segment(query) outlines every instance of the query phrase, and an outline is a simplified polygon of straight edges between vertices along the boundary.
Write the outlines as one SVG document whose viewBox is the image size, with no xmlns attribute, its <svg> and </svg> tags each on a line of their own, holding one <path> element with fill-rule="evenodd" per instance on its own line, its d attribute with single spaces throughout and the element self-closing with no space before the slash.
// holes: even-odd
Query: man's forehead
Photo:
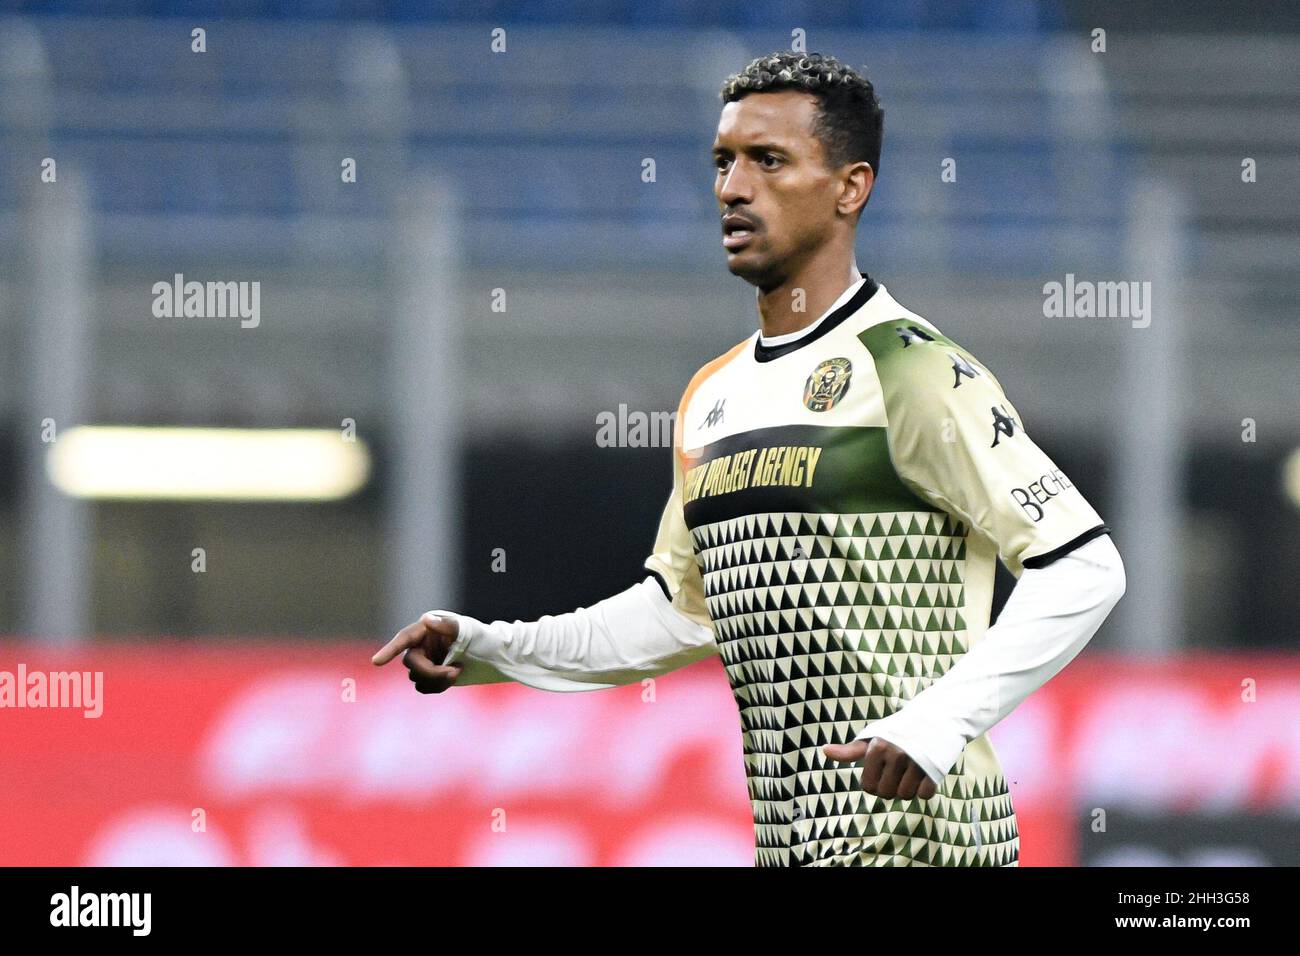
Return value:
<svg viewBox="0 0 1300 956">
<path fill-rule="evenodd" d="M 816 110 L 816 101 L 809 95 L 793 89 L 769 93 L 752 93 L 736 101 L 726 103 L 721 112 L 715 142 L 720 145 L 725 141 L 741 144 L 748 142 L 773 142 L 779 140 L 792 143 L 812 137 L 812 125 Z"/>
</svg>

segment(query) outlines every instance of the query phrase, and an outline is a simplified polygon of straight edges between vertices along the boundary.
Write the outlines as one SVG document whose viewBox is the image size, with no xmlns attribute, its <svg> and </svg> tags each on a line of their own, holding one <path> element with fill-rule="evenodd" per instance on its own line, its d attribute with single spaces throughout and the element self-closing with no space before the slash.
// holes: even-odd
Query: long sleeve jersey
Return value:
<svg viewBox="0 0 1300 956">
<path fill-rule="evenodd" d="M 757 332 L 695 374 L 682 397 L 675 424 L 674 479 L 643 582 L 590 607 L 532 622 L 481 622 L 466 616 L 448 659 L 466 665 L 459 684 L 513 679 L 550 690 L 593 689 L 627 683 L 718 653 L 738 705 L 759 865 L 1018 865 L 1019 835 L 1007 782 L 986 731 L 1079 653 L 1125 590 L 1122 564 L 1100 516 L 1027 432 L 1022 418 L 988 368 L 864 274 L 821 318 L 799 332 L 769 340 Z M 822 746 L 878 736 L 902 748 L 938 786 L 932 798 L 882 799 L 861 789 L 860 768 L 829 760 Z M 999 558 L 1019 580 L 996 626 L 989 628 L 994 570 Z"/>
</svg>

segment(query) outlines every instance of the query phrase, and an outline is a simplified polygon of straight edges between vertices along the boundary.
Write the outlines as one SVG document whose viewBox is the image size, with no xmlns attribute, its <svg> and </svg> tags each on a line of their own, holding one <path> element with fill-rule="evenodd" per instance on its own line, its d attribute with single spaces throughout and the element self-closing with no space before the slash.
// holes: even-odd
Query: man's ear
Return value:
<svg viewBox="0 0 1300 956">
<path fill-rule="evenodd" d="M 874 171 L 869 163 L 863 161 L 847 165 L 843 172 L 841 195 L 836 209 L 840 214 L 850 218 L 855 218 L 867 201 L 874 184 Z"/>
</svg>

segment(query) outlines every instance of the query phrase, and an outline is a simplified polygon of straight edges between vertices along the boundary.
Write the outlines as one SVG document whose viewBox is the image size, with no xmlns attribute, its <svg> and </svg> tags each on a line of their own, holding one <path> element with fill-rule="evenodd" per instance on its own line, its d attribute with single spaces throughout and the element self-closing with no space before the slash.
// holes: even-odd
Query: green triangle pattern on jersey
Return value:
<svg viewBox="0 0 1300 956">
<path fill-rule="evenodd" d="M 719 651 L 740 711 L 748 789 L 754 815 L 757 865 L 1017 866 L 1020 840 L 1007 782 L 999 773 L 980 777 L 959 758 L 936 795 L 928 800 L 881 799 L 861 790 L 861 768 L 829 761 L 821 747 L 849 741 L 869 722 L 889 715 L 944 674 L 968 650 L 965 619 L 966 527 L 944 511 L 845 514 L 782 512 L 752 514 L 691 529 Z"/>
</svg>

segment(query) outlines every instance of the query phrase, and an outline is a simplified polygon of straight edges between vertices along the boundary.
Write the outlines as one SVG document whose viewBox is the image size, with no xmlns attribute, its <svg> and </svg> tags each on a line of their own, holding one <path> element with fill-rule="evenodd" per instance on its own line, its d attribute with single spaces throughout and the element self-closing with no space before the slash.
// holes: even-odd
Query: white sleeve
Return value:
<svg viewBox="0 0 1300 956">
<path fill-rule="evenodd" d="M 459 662 L 464 668 L 456 685 L 514 681 L 544 690 L 573 691 L 604 689 L 656 676 L 717 653 L 713 631 L 684 615 L 667 598 L 660 584 L 651 576 L 624 591 L 586 607 L 560 615 L 545 615 L 533 622 L 498 620 L 488 624 L 467 615 L 438 610 L 431 613 L 458 619 L 460 630 L 443 663 Z"/>
<path fill-rule="evenodd" d="M 1122 561 L 1110 537 L 1103 534 L 1044 566 L 1024 569 L 994 626 L 941 677 L 895 712 L 869 724 L 855 739 L 882 738 L 904 750 L 939 786 L 968 742 L 982 735 L 1069 663 L 1092 637 L 1124 593 L 1126 582 Z"/>
</svg>

